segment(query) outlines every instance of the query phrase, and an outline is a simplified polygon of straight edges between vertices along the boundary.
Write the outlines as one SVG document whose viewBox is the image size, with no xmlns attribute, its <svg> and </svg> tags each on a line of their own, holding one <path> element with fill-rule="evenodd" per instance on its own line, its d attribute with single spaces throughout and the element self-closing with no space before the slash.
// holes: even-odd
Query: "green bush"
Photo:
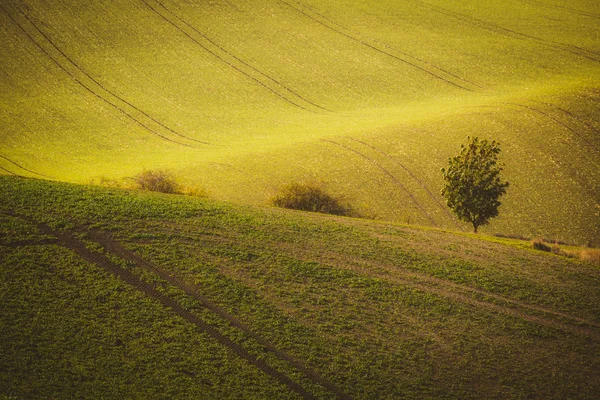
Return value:
<svg viewBox="0 0 600 400">
<path fill-rule="evenodd" d="M 174 177 L 170 172 L 163 170 L 148 170 L 150 171 L 145 171 L 137 175 L 134 179 L 139 189 L 144 190 L 166 193 L 171 194 L 181 193 L 181 188 Z"/>
<path fill-rule="evenodd" d="M 320 186 L 296 183 L 293 183 L 281 189 L 279 193 L 271 200 L 272 204 L 278 207 L 337 215 L 353 215 L 352 211 L 349 207 L 342 204 L 342 201 L 333 197 L 324 191 Z"/>
</svg>

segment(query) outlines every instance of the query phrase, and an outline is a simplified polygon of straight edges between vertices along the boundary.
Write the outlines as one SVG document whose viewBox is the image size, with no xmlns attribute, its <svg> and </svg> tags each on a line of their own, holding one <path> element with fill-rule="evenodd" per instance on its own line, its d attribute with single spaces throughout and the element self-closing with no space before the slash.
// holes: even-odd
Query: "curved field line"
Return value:
<svg viewBox="0 0 600 400">
<path fill-rule="evenodd" d="M 304 374 L 319 385 L 326 388 L 337 395 L 340 399 L 349 399 L 349 396 L 330 383 L 314 371 L 306 367 L 297 360 L 286 353 L 277 349 L 274 345 L 255 333 L 251 328 L 247 326 L 237 318 L 212 302 L 200 293 L 197 286 L 188 284 L 182 280 L 177 278 L 131 251 L 126 249 L 118 242 L 106 234 L 94 231 L 87 231 L 90 238 L 99 243 L 109 251 L 124 259 L 129 261 L 154 273 L 174 286 L 182 290 L 189 296 L 195 299 L 206 308 L 227 322 L 245 333 L 266 349 Z"/>
<path fill-rule="evenodd" d="M 139 0 L 143 3 L 155 14 L 186 36 L 196 44 L 220 61 L 224 63 L 233 69 L 245 76 L 274 94 L 283 100 L 294 106 L 309 112 L 316 113 L 317 112 L 301 105 L 278 92 L 260 80 L 254 77 L 237 66 L 227 60 L 201 43 L 189 33 L 151 5 L 145 0 Z"/>
<path fill-rule="evenodd" d="M 417 182 L 427 193 L 430 197 L 442 210 L 446 215 L 452 222 L 457 229 L 464 231 L 462 227 L 456 223 L 455 219 L 449 211 L 440 202 L 437 198 L 421 180 L 409 169 L 404 165 L 397 160 L 381 150 L 367 143 L 357 139 L 348 136 L 349 139 L 364 145 L 374 150 L 389 159 L 394 163 L 400 167 L 409 174 L 411 178 Z"/>
<path fill-rule="evenodd" d="M 82 74 L 96 85 L 102 90 L 130 107 L 164 129 L 184 139 L 203 144 L 210 144 L 207 142 L 198 140 L 182 134 L 176 131 L 157 120 L 122 97 L 107 88 L 88 73 L 52 41 L 49 36 L 40 29 L 37 24 L 32 21 L 27 14 L 18 7 L 15 8 L 20 12 L 33 27 L 48 43 Z M 53 57 L 30 35 L 25 31 L 24 27 L 13 18 L 4 7 L 0 5 L 11 19 L 29 38 L 40 49 L 79 84 L 96 96 L 125 114 L 130 118 L 133 119 L 147 130 L 162 138 L 184 146 L 193 147 L 170 139 L 160 134 L 147 126 L 119 106 L 108 100 L 86 85 L 69 71 Z"/>
<path fill-rule="evenodd" d="M 4 156 L 0 155 L 0 159 L 1 158 L 5 160 L 19 168 L 23 170 L 38 176 L 50 179 L 55 179 L 55 178 L 39 173 L 35 172 L 24 167 Z M 14 175 L 21 176 L 21 175 L 12 172 L 4 168 L 1 168 L 4 170 Z"/>
<path fill-rule="evenodd" d="M 584 137 L 577 131 L 561 121 L 542 111 L 534 107 L 518 103 L 498 103 L 503 104 L 521 107 L 540 115 L 552 121 L 566 129 L 572 133 L 577 137 L 586 143 L 590 149 L 597 149 L 594 145 Z M 589 160 L 591 162 L 597 165 L 600 163 L 594 158 Z M 584 157 L 587 158 L 589 157 L 587 153 L 584 153 Z"/>
<path fill-rule="evenodd" d="M 144 124 L 126 111 L 107 99 L 106 99 L 89 87 L 78 78 L 60 63 L 29 34 L 24 28 L 6 9 L 1 3 L 0 8 L 4 11 L 13 22 L 34 45 L 39 49 L 55 64 L 78 84 L 95 97 L 111 106 L 148 131 L 157 136 L 167 141 L 188 147 L 194 147 L 187 144 L 181 143 L 162 135 Z"/>
<path fill-rule="evenodd" d="M 153 298 L 165 307 L 170 309 L 179 316 L 188 322 L 193 324 L 209 335 L 219 343 L 230 350 L 238 356 L 272 377 L 305 399 L 314 399 L 315 397 L 286 375 L 270 366 L 264 361 L 251 354 L 242 346 L 224 335 L 217 329 L 186 309 L 180 304 L 157 289 L 156 286 L 144 281 L 140 277 L 128 270 L 121 267 L 114 263 L 103 254 L 91 251 L 79 240 L 70 234 L 56 231 L 44 224 L 36 221 L 30 221 L 38 226 L 41 232 L 57 238 L 60 245 L 72 251 L 86 261 L 103 269 L 135 288 L 149 297 Z"/>
<path fill-rule="evenodd" d="M 340 257 L 338 253 L 330 252 L 320 252 L 319 256 L 325 265 L 333 259 L 338 259 L 342 262 L 334 264 L 336 268 L 341 268 L 394 283 L 410 286 L 422 291 L 434 294 L 460 302 L 487 309 L 499 313 L 512 316 L 552 328 L 567 331 L 600 340 L 600 332 L 592 328 L 600 328 L 600 323 L 541 306 L 529 304 L 519 300 L 506 297 L 498 294 L 456 283 L 452 281 L 413 271 L 399 265 L 380 264 L 355 257 L 354 262 L 349 262 L 349 257 L 347 253 Z M 568 322 L 558 321 L 545 317 L 530 314 L 527 312 L 537 312 L 572 321 Z M 489 298 L 511 305 L 505 306 L 485 300 L 472 298 L 473 294 Z M 377 273 L 373 268 L 364 268 L 359 265 L 361 264 L 382 269 L 386 272 Z M 310 261 L 314 261 L 314 253 L 309 253 Z M 579 326 L 582 324 L 589 326 L 587 327 Z"/>
<path fill-rule="evenodd" d="M 516 31 L 488 22 L 438 6 L 432 4 L 422 0 L 411 0 L 414 2 L 420 4 L 424 7 L 450 17 L 457 19 L 466 23 L 497 34 L 521 40 L 533 42 L 570 53 L 596 62 L 600 62 L 600 54 L 585 48 L 577 46 L 554 41 L 540 38 L 535 36 Z"/>
<path fill-rule="evenodd" d="M 0 165 L 0 169 L 4 171 L 10 175 L 17 176 L 22 176 L 20 175 L 19 175 L 1 166 Z"/>
<path fill-rule="evenodd" d="M 386 175 L 391 178 L 394 183 L 398 186 L 405 192 L 406 192 L 413 202 L 421 211 L 425 215 L 432 225 L 437 227 L 439 226 L 422 205 L 418 201 L 410 191 L 392 174 L 388 170 L 375 160 L 360 152 L 356 150 L 344 145 L 331 140 L 321 139 L 321 141 L 334 144 L 360 156 L 376 166 Z"/>
<path fill-rule="evenodd" d="M 428 61 L 412 55 L 391 46 L 381 41 L 365 35 L 357 31 L 351 29 L 326 16 L 312 7 L 295 0 L 290 0 L 302 7 L 309 10 L 321 18 L 358 37 L 364 37 L 369 40 L 382 46 L 385 48 L 398 53 L 404 56 L 412 59 L 418 62 L 422 63 L 451 77 L 459 80 L 463 82 L 474 86 L 480 89 L 486 90 L 488 89 L 471 81 L 461 77 Z"/>
<path fill-rule="evenodd" d="M 182 18 L 176 14 L 159 0 L 153 0 L 178 20 L 184 24 L 221 51 L 227 54 L 237 61 L 276 84 L 288 92 L 307 103 L 325 111 L 334 113 L 334 111 L 330 110 L 315 103 L 299 94 L 298 92 L 285 85 L 271 76 L 265 73 L 238 57 L 234 54 L 217 43 L 212 39 Z"/>
<path fill-rule="evenodd" d="M 600 19 L 600 15 L 572 8 L 564 6 L 549 4 L 541 1 L 533 0 L 520 0 L 525 3 L 530 3 L 540 5 L 544 7 L 562 10 L 566 10 L 572 13 L 587 17 L 596 19 Z"/>
<path fill-rule="evenodd" d="M 564 161 L 564 158 L 559 157 L 560 161 L 557 161 L 561 168 L 568 168 L 570 172 L 569 175 L 578 183 L 581 188 L 590 198 L 594 199 L 598 196 L 594 193 L 590 192 L 590 187 L 594 188 L 598 185 L 591 184 L 588 180 L 585 175 L 582 177 L 575 172 L 581 170 L 581 168 L 577 168 L 570 163 Z M 515 106 L 529 110 L 541 115 L 564 127 L 579 137 L 581 137 L 578 133 L 568 126 L 545 113 L 533 107 L 517 103 L 511 103 L 505 102 L 498 104 Z M 598 165 L 598 161 L 594 159 L 590 160 L 589 156 L 584 152 L 582 156 L 594 164 Z M 482 108 L 491 107 L 496 108 L 492 105 L 481 105 L 483 106 L 465 107 L 462 108 Z M 555 153 L 552 151 L 548 151 L 548 153 Z M 585 138 L 581 139 L 587 142 Z"/>
<path fill-rule="evenodd" d="M 312 20 L 317 23 L 338 34 L 380 53 L 388 56 L 396 60 L 408 65 L 449 84 L 463 90 L 471 92 L 476 92 L 474 90 L 445 78 L 416 64 L 406 60 L 387 51 L 383 50 L 368 43 L 361 39 L 337 29 L 314 17 L 284 0 L 276 0 L 279 2 Z"/>
<path fill-rule="evenodd" d="M 579 116 L 569 111 L 554 104 L 540 101 L 530 100 L 531 101 L 540 104 L 545 105 L 551 108 L 553 108 L 559 111 L 577 121 L 582 124 L 589 129 L 597 133 L 600 133 L 600 130 L 589 123 Z M 586 141 L 586 143 L 591 144 Z"/>
</svg>

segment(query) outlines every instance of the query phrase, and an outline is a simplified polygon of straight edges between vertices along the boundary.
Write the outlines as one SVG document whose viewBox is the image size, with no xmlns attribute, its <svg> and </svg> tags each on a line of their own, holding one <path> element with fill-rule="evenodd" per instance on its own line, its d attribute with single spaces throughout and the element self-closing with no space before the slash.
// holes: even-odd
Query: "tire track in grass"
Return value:
<svg viewBox="0 0 600 400">
<path fill-rule="evenodd" d="M 330 266 L 333 259 L 336 268 L 340 268 L 381 280 L 414 288 L 418 290 L 479 308 L 487 309 L 493 312 L 514 317 L 547 327 L 589 337 L 596 340 L 600 340 L 600 323 L 541 306 L 529 304 L 517 299 L 510 298 L 480 289 L 456 283 L 452 281 L 413 271 L 399 265 L 383 264 L 351 256 L 347 254 L 341 254 L 325 250 L 317 256 L 318 262 Z M 306 252 L 306 261 L 315 261 L 314 251 Z M 530 314 L 534 312 L 546 314 L 557 319 L 546 316 Z M 302 257 L 302 251 L 298 252 L 296 248 L 294 255 Z"/>
<path fill-rule="evenodd" d="M 36 172 L 26 168 L 6 157 L 0 154 L 0 158 L 5 160 L 17 167 L 25 171 L 43 178 L 54 180 L 55 178 L 39 173 Z M 22 175 L 10 171 L 5 168 L 1 167 L 0 168 L 1 168 L 9 173 L 13 175 L 19 176 L 23 176 Z"/>
<path fill-rule="evenodd" d="M 143 3 L 155 14 L 160 18 L 172 26 L 218 60 L 224 63 L 233 69 L 256 83 L 269 91 L 278 97 L 292 105 L 303 110 L 313 113 L 319 113 L 307 107 L 306 107 L 291 99 L 283 95 L 262 81 L 258 79 L 226 59 L 215 51 L 211 50 L 194 37 L 193 34 L 188 32 L 178 24 L 154 7 L 146 0 L 139 0 Z M 170 14 L 180 23 L 185 24 L 185 21 L 178 19 L 174 14 Z"/>
<path fill-rule="evenodd" d="M 384 167 L 380 163 L 366 155 L 350 147 L 334 141 L 333 140 L 321 139 L 322 142 L 330 143 L 343 148 L 365 159 L 377 167 L 408 195 L 412 201 L 417 207 L 426 217 L 432 225 L 437 227 L 439 226 L 422 205 L 418 201 L 410 191 L 391 173 Z"/>
<path fill-rule="evenodd" d="M 462 84 L 451 81 L 453 80 L 448 79 L 412 62 L 408 61 L 403 58 L 393 54 L 389 51 L 383 50 L 351 34 L 343 32 L 343 31 L 332 26 L 311 15 L 307 12 L 295 6 L 284 0 L 276 0 L 280 3 L 305 16 L 311 20 L 340 35 L 345 37 L 377 52 L 385 55 L 419 70 L 439 80 L 463 90 L 474 92 L 476 91 Z M 436 67 L 437 69 L 441 69 Z"/>
<path fill-rule="evenodd" d="M 263 360 L 251 354 L 242 346 L 223 334 L 217 329 L 186 309 L 179 303 L 157 289 L 155 285 L 145 282 L 136 274 L 114 263 L 106 255 L 88 249 L 85 244 L 71 234 L 66 232 L 55 231 L 46 224 L 31 220 L 24 216 L 18 216 L 36 225 L 42 233 L 56 238 L 58 244 L 72 251 L 86 261 L 95 265 L 110 273 L 171 310 L 186 321 L 194 325 L 250 364 L 256 367 L 305 399 L 314 399 L 315 397 L 296 382 L 283 373 L 273 368 Z M 158 274 L 162 277 L 168 275 L 156 268 L 150 268 L 150 264 L 137 257 L 126 255 L 124 259 L 135 262 L 136 266 L 149 270 Z M 115 250 L 119 248 L 113 241 L 108 248 Z M 168 281 L 174 283 L 175 287 L 178 281 L 171 277 Z M 349 399 L 347 395 L 337 396 L 343 399 Z M 180 288 L 187 292 L 188 288 L 184 286 Z M 217 310 L 210 310 L 218 315 Z M 91 233 L 91 236 L 99 236 Z M 207 304 L 201 303 L 207 308 Z"/>
<path fill-rule="evenodd" d="M 356 37 L 363 37 L 368 40 L 381 46 L 386 49 L 400 54 L 422 64 L 439 72 L 444 75 L 449 76 L 449 79 L 456 79 L 464 83 L 483 90 L 488 90 L 487 88 L 459 76 L 426 60 L 414 56 L 391 46 L 381 41 L 368 36 L 366 36 L 343 25 L 326 16 L 312 7 L 295 0 L 290 0 L 302 8 L 310 10 L 312 13 Z"/>
<path fill-rule="evenodd" d="M 278 80 L 258 69 L 240 58 L 209 37 L 184 19 L 175 13 L 162 2 L 158 0 L 153 0 L 162 8 L 175 17 L 179 21 L 196 33 L 220 51 L 228 55 L 238 62 L 249 68 L 291 94 L 296 97 L 311 105 L 324 111 L 334 113 L 334 111 L 321 106 L 315 103 L 301 95 L 296 91 L 285 85 Z"/>
<path fill-rule="evenodd" d="M 156 120 L 148 114 L 106 88 L 88 74 L 55 44 L 21 9 L 17 7 L 18 11 L 49 44 L 57 52 L 82 75 L 93 83 L 86 84 L 64 65 L 37 41 L 13 15 L 6 9 L 4 5 L 0 4 L 0 8 L 6 13 L 11 20 L 28 39 L 56 65 L 78 84 L 95 97 L 112 107 L 140 126 L 147 131 L 167 141 L 187 147 L 196 147 L 191 145 L 174 140 L 160 133 L 156 130 L 152 128 L 121 106 L 106 98 L 111 96 L 122 102 L 153 122 L 164 129 L 184 139 L 203 144 L 209 144 L 209 143 L 197 140 L 181 134 L 175 131 Z M 105 95 L 98 93 L 98 91 L 105 92 Z"/>
<path fill-rule="evenodd" d="M 242 331 L 270 352 L 296 369 L 300 371 L 314 382 L 319 385 L 326 388 L 333 393 L 340 399 L 349 399 L 350 397 L 314 371 L 308 368 L 291 356 L 284 352 L 277 349 L 277 347 L 255 333 L 252 329 L 201 294 L 197 286 L 191 285 L 149 262 L 132 251 L 128 250 L 107 234 L 95 231 L 88 230 L 88 234 L 91 239 L 100 244 L 107 250 L 123 259 L 131 262 L 137 266 L 145 269 L 159 276 L 167 282 L 183 291 L 190 297 L 194 299 L 207 309 L 214 313 L 234 327 Z"/>
<path fill-rule="evenodd" d="M 465 23 L 503 36 L 535 43 L 573 54 L 595 62 L 600 62 L 600 53 L 595 52 L 585 48 L 555 41 L 541 38 L 531 35 L 506 28 L 492 23 L 438 6 L 432 4 L 422 0 L 412 0 L 414 3 L 419 4 L 423 7 L 447 16 L 461 21 Z"/>
<path fill-rule="evenodd" d="M 408 173 L 410 177 L 420 185 L 427 193 L 432 200 L 441 208 L 444 213 L 452 222 L 457 229 L 461 231 L 465 231 L 462 227 L 456 223 L 455 219 L 449 211 L 441 203 L 433 193 L 429 189 L 422 180 L 417 177 L 413 172 L 404 165 L 397 160 L 381 150 L 365 142 L 355 138 L 349 137 L 349 139 L 361 144 L 374 150 L 388 159 Z"/>
</svg>

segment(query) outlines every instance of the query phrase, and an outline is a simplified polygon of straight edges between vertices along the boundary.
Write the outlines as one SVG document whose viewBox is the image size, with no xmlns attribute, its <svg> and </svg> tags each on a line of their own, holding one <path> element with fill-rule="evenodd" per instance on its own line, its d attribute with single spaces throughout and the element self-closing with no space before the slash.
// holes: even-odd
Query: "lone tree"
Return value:
<svg viewBox="0 0 600 400">
<path fill-rule="evenodd" d="M 494 141 L 482 140 L 476 137 L 468 137 L 467 145 L 461 145 L 461 151 L 459 155 L 449 159 L 449 165 L 447 169 L 442 169 L 445 185 L 440 193 L 447 199 L 447 204 L 460 220 L 471 223 L 476 234 L 479 226 L 487 224 L 490 219 L 497 216 L 500 204 L 499 197 L 505 193 L 509 183 L 501 180 L 500 175 L 502 168 L 497 161 L 500 150 L 499 143 Z"/>
</svg>

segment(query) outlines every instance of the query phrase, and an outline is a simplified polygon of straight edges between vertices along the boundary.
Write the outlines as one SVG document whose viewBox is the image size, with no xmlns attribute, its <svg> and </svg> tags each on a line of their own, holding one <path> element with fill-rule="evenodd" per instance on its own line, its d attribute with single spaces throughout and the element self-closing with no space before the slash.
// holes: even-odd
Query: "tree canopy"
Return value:
<svg viewBox="0 0 600 400">
<path fill-rule="evenodd" d="M 498 155 L 501 150 L 498 142 L 494 141 L 482 140 L 476 137 L 467 137 L 467 145 L 462 144 L 460 154 L 449 159 L 449 165 L 447 169 L 443 168 L 442 171 L 445 183 L 441 193 L 446 199 L 448 205 L 460 220 L 471 223 L 476 233 L 480 226 L 487 224 L 491 218 L 498 216 L 500 203 L 499 199 L 505 192 L 510 183 L 502 181 L 500 175 L 503 168 L 498 162 Z"/>
</svg>

